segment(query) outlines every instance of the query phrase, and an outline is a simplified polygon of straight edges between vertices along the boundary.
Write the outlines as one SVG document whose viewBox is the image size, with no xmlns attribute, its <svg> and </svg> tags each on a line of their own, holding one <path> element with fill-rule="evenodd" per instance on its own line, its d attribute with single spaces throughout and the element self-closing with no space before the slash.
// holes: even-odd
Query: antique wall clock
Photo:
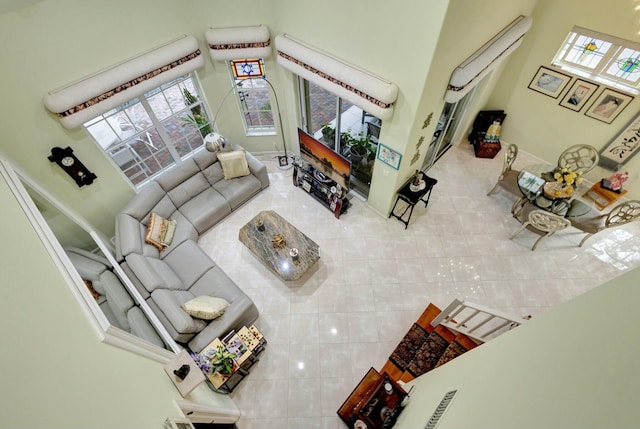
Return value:
<svg viewBox="0 0 640 429">
<path fill-rule="evenodd" d="M 86 166 L 81 162 L 77 158 L 73 153 L 73 149 L 69 147 L 63 148 L 55 147 L 51 149 L 51 155 L 47 158 L 52 162 L 57 163 L 76 183 L 80 187 L 92 184 L 97 177 L 95 174 L 88 170 Z"/>
</svg>

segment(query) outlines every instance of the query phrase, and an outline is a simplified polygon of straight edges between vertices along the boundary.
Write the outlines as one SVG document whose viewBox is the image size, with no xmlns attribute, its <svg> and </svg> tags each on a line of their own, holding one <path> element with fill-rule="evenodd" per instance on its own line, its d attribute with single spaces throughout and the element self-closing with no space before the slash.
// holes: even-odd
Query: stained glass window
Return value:
<svg viewBox="0 0 640 429">
<path fill-rule="evenodd" d="M 565 70 L 577 75 L 595 80 L 637 94 L 640 87 L 640 44 L 630 41 L 579 27 L 574 27 L 565 40 L 555 57 L 553 63 Z"/>
<path fill-rule="evenodd" d="M 230 60 L 229 64 L 236 93 L 247 135 L 271 135 L 275 133 L 274 119 L 268 82 L 265 81 L 266 77 L 263 59 L 259 58 L 257 59 L 250 59 Z"/>
</svg>

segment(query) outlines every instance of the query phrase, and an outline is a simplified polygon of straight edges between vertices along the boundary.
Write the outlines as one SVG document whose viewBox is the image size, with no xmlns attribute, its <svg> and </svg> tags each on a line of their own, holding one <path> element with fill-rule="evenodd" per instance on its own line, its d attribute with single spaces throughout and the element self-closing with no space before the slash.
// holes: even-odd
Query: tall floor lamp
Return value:
<svg viewBox="0 0 640 429">
<path fill-rule="evenodd" d="M 267 78 L 263 77 L 259 79 L 263 79 L 269 86 L 273 94 L 276 105 L 278 120 L 284 153 L 284 156 L 278 156 L 278 166 L 282 169 L 287 169 L 292 167 L 287 151 L 281 115 L 279 107 L 279 103 L 276 92 L 270 81 Z M 211 152 L 217 152 L 223 149 L 226 145 L 226 140 L 222 134 L 216 132 L 212 132 L 204 137 L 204 145 L 207 150 Z M 244 80 L 238 80 L 225 95 L 219 105 L 214 115 L 212 122 L 212 127 L 215 128 L 215 123 L 223 105 L 227 99 Z"/>
</svg>

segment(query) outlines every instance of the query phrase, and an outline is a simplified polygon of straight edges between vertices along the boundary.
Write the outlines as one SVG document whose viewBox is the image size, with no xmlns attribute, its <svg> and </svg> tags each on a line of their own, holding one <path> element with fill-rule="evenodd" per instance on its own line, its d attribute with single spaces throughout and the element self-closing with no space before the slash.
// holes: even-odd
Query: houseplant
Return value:
<svg viewBox="0 0 640 429">
<path fill-rule="evenodd" d="M 365 136 L 363 132 L 353 135 L 347 131 L 340 134 L 348 146 L 348 151 L 351 161 L 356 164 L 361 162 L 366 157 L 367 160 L 373 159 L 375 155 L 375 150 L 370 143 L 370 135 Z"/>
<path fill-rule="evenodd" d="M 218 345 L 217 351 L 212 355 L 210 359 L 211 365 L 211 373 L 219 373 L 223 375 L 229 375 L 233 374 L 236 364 L 234 359 L 235 355 L 224 348 Z"/>
</svg>

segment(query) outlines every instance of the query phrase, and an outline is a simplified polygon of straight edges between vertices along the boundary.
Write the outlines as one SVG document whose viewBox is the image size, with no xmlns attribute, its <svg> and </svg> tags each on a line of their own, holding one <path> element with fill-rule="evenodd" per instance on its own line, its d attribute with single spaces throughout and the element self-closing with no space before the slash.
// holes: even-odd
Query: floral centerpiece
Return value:
<svg viewBox="0 0 640 429">
<path fill-rule="evenodd" d="M 553 198 L 569 198 L 573 194 L 575 186 L 583 182 L 582 171 L 574 172 L 568 165 L 555 170 L 553 174 L 555 181 L 546 183 L 543 190 L 547 196 Z"/>
</svg>

